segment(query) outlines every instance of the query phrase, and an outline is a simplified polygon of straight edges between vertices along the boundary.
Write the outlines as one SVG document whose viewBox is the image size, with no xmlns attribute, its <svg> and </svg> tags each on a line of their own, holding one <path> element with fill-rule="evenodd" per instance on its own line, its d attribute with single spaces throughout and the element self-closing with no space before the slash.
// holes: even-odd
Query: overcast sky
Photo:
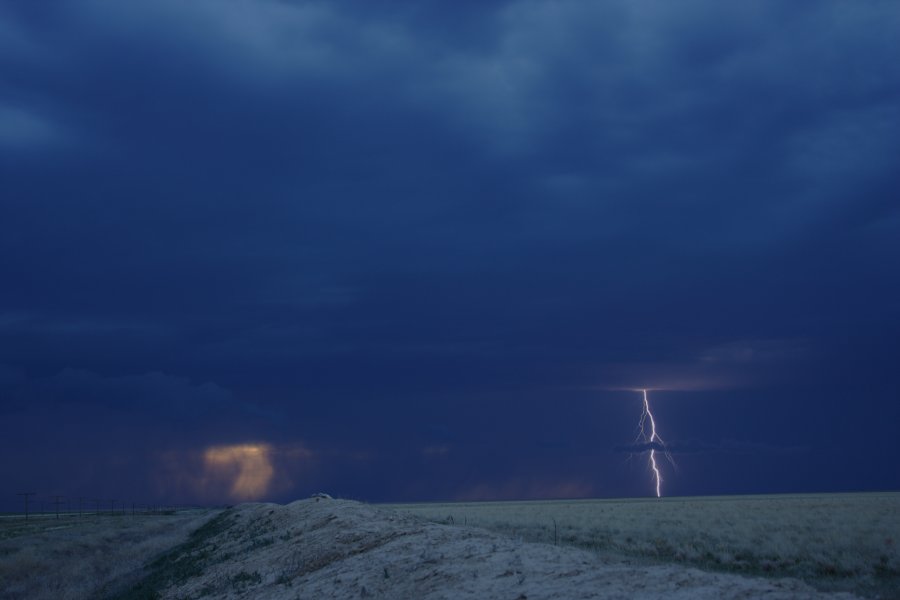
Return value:
<svg viewBox="0 0 900 600">
<path fill-rule="evenodd" d="M 857 491 L 900 488 L 900 383 L 900 9 L 895 1 L 525 0 L 466 2 L 251 0 L 0 0 L 0 508 L 18 507 L 17 491 L 153 502 L 285 501 L 319 491 L 372 501 L 647 496 L 655 493 L 638 425 L 643 387 L 678 468 L 663 464 L 663 495 Z"/>
</svg>

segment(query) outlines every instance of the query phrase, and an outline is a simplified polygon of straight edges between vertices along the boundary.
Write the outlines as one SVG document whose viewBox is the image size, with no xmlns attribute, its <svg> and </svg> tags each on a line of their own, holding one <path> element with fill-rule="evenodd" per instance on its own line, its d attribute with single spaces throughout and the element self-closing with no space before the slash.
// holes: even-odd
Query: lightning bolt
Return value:
<svg viewBox="0 0 900 600">
<path fill-rule="evenodd" d="M 665 443 L 657 433 L 655 420 L 650 408 L 646 389 L 643 389 L 643 408 L 638 427 L 639 433 L 636 441 L 640 441 L 650 447 L 649 464 L 654 476 L 655 484 L 656 496 L 661 498 L 661 487 L 662 479 L 656 455 L 657 451 L 656 448 L 659 447 L 667 459 L 674 465 L 674 461 L 665 446 Z M 650 432 L 648 436 L 647 432 L 646 425 L 649 420 Z"/>
</svg>

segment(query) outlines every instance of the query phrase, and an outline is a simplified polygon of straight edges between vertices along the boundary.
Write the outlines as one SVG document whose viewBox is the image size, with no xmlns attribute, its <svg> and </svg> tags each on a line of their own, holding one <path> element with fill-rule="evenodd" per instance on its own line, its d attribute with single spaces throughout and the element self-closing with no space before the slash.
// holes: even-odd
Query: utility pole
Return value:
<svg viewBox="0 0 900 600">
<path fill-rule="evenodd" d="M 25 512 L 25 520 L 28 521 L 28 515 L 29 497 L 37 494 L 33 492 L 24 492 L 22 493 L 18 493 L 17 496 L 21 496 L 24 498 Z"/>
<path fill-rule="evenodd" d="M 59 507 L 61 503 L 61 500 L 66 497 L 59 495 L 55 495 L 51 497 L 54 499 L 55 508 L 56 516 L 57 521 L 59 518 Z"/>
<path fill-rule="evenodd" d="M 83 497 L 78 497 L 78 510 L 79 520 L 82 516 L 82 505 Z"/>
<path fill-rule="evenodd" d="M 114 504 L 115 500 L 111 498 L 110 503 L 110 515 L 113 516 L 115 515 L 114 508 Z"/>
<path fill-rule="evenodd" d="M 94 498 L 95 504 L 95 510 L 96 516 L 100 516 L 100 499 Z"/>
</svg>

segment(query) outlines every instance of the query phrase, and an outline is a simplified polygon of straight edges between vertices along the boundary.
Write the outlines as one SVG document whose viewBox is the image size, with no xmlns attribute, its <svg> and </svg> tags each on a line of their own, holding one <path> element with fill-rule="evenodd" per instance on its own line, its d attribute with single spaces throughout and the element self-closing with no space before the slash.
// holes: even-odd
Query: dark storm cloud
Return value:
<svg viewBox="0 0 900 600">
<path fill-rule="evenodd" d="M 192 383 L 187 378 L 170 376 L 159 372 L 125 376 L 105 377 L 85 370 L 66 369 L 50 377 L 26 382 L 21 379 L 11 382 L 20 384 L 9 392 L 12 407 L 18 404 L 22 407 L 28 403 L 51 404 L 70 404 L 87 407 L 91 406 L 106 410 L 148 413 L 156 417 L 177 419 L 207 417 L 212 413 L 227 411 L 252 411 L 252 407 L 244 406 L 237 402 L 229 391 L 213 383 Z"/>
<path fill-rule="evenodd" d="M 756 3 L 521 1 L 471 3 L 236 0 L 62 1 L 0 4 L 0 203 L 0 362 L 10 366 L 0 380 L 19 381 L 18 406 L 40 405 L 39 382 L 57 381 L 71 405 L 99 396 L 172 397 L 163 406 L 214 405 L 218 395 L 284 416 L 276 435 L 329 442 L 337 454 L 364 453 L 383 468 L 394 460 L 417 466 L 421 449 L 446 444 L 438 428 L 455 436 L 448 457 L 487 435 L 524 446 L 491 473 L 500 482 L 512 465 L 536 461 L 543 451 L 529 446 L 549 420 L 562 420 L 551 441 L 558 462 L 591 445 L 591 431 L 566 439 L 574 414 L 545 415 L 539 404 L 627 387 L 699 390 L 737 405 L 779 403 L 766 391 L 830 378 L 833 385 L 807 393 L 831 420 L 849 381 L 883 379 L 898 350 L 898 278 L 900 127 L 900 17 L 891 2 Z M 462 489 L 490 489 L 469 455 L 447 468 Z M 404 483 L 372 475 L 368 489 L 387 496 Z M 521 476 L 508 490 L 545 489 Z M 366 479 L 355 462 L 334 470 Z M 463 409 L 491 416 L 476 420 L 455 414 Z"/>
</svg>

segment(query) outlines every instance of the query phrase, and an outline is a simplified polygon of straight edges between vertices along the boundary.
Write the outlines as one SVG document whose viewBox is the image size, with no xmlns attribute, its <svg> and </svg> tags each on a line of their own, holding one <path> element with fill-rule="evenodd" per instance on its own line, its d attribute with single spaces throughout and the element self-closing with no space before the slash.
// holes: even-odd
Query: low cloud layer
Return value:
<svg viewBox="0 0 900 600">
<path fill-rule="evenodd" d="M 653 450 L 671 454 L 722 453 L 751 454 L 792 454 L 809 452 L 811 448 L 800 446 L 780 446 L 763 443 L 732 440 L 722 440 L 718 442 L 705 442 L 697 440 L 689 440 L 666 443 L 650 442 L 614 446 L 613 451 L 617 453 L 639 454 Z"/>
</svg>

